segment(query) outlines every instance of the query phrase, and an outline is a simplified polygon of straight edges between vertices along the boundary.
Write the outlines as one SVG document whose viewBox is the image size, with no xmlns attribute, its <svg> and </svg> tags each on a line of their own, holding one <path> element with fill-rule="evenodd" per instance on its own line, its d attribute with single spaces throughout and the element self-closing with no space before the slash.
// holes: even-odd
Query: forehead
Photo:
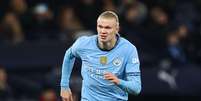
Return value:
<svg viewBox="0 0 201 101">
<path fill-rule="evenodd" d="M 100 25 L 100 24 L 106 26 L 116 25 L 116 23 L 117 23 L 115 18 L 109 18 L 99 17 L 97 21 L 97 24 Z"/>
</svg>

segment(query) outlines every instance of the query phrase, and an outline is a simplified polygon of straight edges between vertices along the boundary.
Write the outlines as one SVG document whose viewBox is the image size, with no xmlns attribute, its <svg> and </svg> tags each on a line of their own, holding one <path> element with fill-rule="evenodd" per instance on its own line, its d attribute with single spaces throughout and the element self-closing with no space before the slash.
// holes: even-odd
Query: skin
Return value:
<svg viewBox="0 0 201 101">
<path fill-rule="evenodd" d="M 119 26 L 114 18 L 109 18 L 99 17 L 97 21 L 97 25 L 98 39 L 98 43 L 100 47 L 100 48 L 104 49 L 109 50 L 114 47 L 115 44 L 117 40 L 116 37 L 116 32 L 117 34 L 119 30 Z"/>
<path fill-rule="evenodd" d="M 118 33 L 119 29 L 119 25 L 115 19 L 113 18 L 109 18 L 99 17 L 97 21 L 97 27 L 98 37 L 98 41 L 99 47 L 103 49 L 108 50 L 112 49 L 114 47 L 117 40 L 116 37 L 116 33 Z M 62 101 L 73 101 L 72 93 L 71 93 L 70 89 L 68 90 L 61 90 L 60 96 L 62 97 Z M 104 77 L 105 79 L 110 81 L 114 83 L 115 84 L 119 84 L 120 81 L 119 80 L 115 75 L 109 72 L 108 72 L 104 74 Z"/>
<path fill-rule="evenodd" d="M 66 90 L 61 90 L 60 95 L 62 97 L 62 101 L 73 101 L 72 93 L 70 89 Z"/>
</svg>

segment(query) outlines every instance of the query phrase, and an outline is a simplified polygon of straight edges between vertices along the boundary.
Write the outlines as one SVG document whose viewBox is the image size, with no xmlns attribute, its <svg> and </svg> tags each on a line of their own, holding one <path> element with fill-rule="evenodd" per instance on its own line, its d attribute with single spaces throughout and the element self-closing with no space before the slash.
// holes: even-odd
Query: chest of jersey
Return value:
<svg viewBox="0 0 201 101">
<path fill-rule="evenodd" d="M 98 49 L 94 49 L 93 48 L 89 49 L 84 49 L 83 48 L 81 57 L 82 61 L 82 64 L 83 68 L 87 69 L 90 73 L 100 75 L 104 74 L 106 72 L 110 72 L 118 76 L 119 74 L 120 76 L 123 71 L 125 66 L 124 67 L 125 62 L 124 62 L 126 58 L 122 51 L 117 49 L 109 51 L 102 51 Z"/>
</svg>

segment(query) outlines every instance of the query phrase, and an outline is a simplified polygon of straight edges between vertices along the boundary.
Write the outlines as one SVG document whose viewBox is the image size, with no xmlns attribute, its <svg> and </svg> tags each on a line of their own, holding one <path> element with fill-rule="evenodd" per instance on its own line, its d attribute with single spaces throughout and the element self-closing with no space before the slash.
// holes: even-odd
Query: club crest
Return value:
<svg viewBox="0 0 201 101">
<path fill-rule="evenodd" d="M 122 60 L 119 58 L 115 58 L 113 61 L 113 65 L 118 66 L 120 66 L 122 64 Z"/>
</svg>

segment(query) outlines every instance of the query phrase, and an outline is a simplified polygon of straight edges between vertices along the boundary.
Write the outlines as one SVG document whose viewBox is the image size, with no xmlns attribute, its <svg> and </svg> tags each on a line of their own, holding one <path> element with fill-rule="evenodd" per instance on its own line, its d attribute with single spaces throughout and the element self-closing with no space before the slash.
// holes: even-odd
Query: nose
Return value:
<svg viewBox="0 0 201 101">
<path fill-rule="evenodd" d="M 101 28 L 100 31 L 102 33 L 106 33 L 106 30 L 103 28 Z"/>
</svg>

